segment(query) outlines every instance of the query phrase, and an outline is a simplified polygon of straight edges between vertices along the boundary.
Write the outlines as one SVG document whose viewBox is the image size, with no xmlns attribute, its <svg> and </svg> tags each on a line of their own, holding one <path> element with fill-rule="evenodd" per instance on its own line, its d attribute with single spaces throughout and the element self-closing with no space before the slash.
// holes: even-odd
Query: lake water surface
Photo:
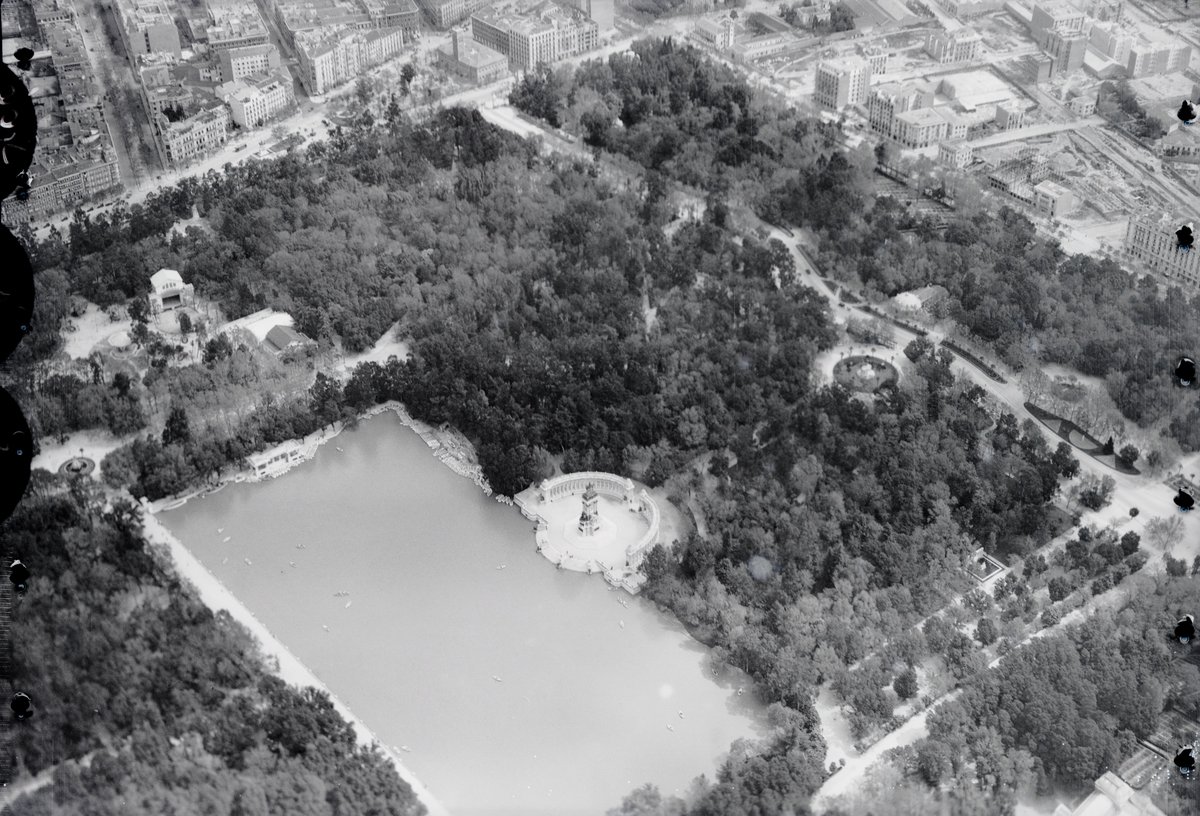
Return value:
<svg viewBox="0 0 1200 816">
<path fill-rule="evenodd" d="M 387 744 L 408 746 L 403 762 L 455 816 L 601 815 L 634 787 L 652 781 L 665 793 L 684 792 L 694 776 L 713 773 L 733 740 L 767 734 L 762 706 L 734 691 L 746 678 L 729 672 L 717 681 L 708 670 L 707 651 L 671 617 L 623 591 L 611 591 L 601 577 L 558 570 L 535 551 L 532 525 L 517 509 L 501 505 L 436 460 L 424 443 L 389 412 L 368 420 L 322 447 L 314 459 L 273 482 L 237 485 L 160 515 L 161 521 L 302 661 Z"/>
</svg>

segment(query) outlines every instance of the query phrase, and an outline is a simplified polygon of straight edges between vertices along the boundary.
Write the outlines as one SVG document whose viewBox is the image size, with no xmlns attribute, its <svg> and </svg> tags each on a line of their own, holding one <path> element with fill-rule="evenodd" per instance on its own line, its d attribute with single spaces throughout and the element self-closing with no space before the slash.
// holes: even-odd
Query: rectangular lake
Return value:
<svg viewBox="0 0 1200 816">
<path fill-rule="evenodd" d="M 685 792 L 694 776 L 712 774 L 734 740 L 768 733 L 762 707 L 733 691 L 744 679 L 710 677 L 706 650 L 670 616 L 593 576 L 559 570 L 535 551 L 532 523 L 515 508 L 503 506 L 436 460 L 427 446 L 390 411 L 365 422 L 322 447 L 315 459 L 272 482 L 235 485 L 158 517 L 302 661 L 387 744 L 411 748 L 401 759 L 455 816 L 601 815 L 637 786 L 653 781 L 664 793 Z"/>
</svg>

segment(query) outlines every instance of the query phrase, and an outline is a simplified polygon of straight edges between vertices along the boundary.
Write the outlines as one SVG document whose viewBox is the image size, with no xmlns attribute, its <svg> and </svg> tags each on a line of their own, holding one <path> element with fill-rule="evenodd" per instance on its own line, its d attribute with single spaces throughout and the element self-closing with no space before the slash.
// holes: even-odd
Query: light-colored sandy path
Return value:
<svg viewBox="0 0 1200 816">
<path fill-rule="evenodd" d="M 89 302 L 85 311 L 79 318 L 67 317 L 67 324 L 74 327 L 75 331 L 68 331 L 65 325 L 62 334 L 64 342 L 63 350 L 73 359 L 86 359 L 98 343 L 121 331 L 130 332 L 132 321 L 122 313 L 122 317 L 116 321 L 111 320 L 105 310 Z"/>
<path fill-rule="evenodd" d="M 958 698 L 964 689 L 959 688 L 949 692 L 934 702 L 926 709 L 908 720 L 899 728 L 889 733 L 861 754 L 848 753 L 846 766 L 827 780 L 814 796 L 811 803 L 814 809 L 825 809 L 834 804 L 837 797 L 853 793 L 855 787 L 889 749 L 912 744 L 929 735 L 927 720 L 928 714 L 937 708 Z M 1037 639 L 1064 633 L 1067 627 L 1081 624 L 1100 610 L 1114 611 L 1127 605 L 1134 594 L 1148 592 L 1154 581 L 1148 576 L 1161 576 L 1165 571 L 1160 549 L 1144 548 L 1154 556 L 1141 572 L 1102 594 L 1089 599 L 1086 603 L 1068 613 L 1055 625 L 1040 629 L 1025 636 L 1008 655 L 996 657 L 988 663 L 987 670 L 994 670 L 1010 655 Z"/>
<path fill-rule="evenodd" d="M 409 343 L 396 335 L 400 325 L 398 321 L 384 333 L 372 348 L 358 354 L 343 356 L 336 368 L 338 373 L 348 377 L 360 363 L 372 362 L 382 365 L 386 364 L 389 358 L 394 355 L 402 361 L 406 361 L 411 355 Z"/>
<path fill-rule="evenodd" d="M 0 812 L 9 813 L 8 809 L 21 797 L 27 794 L 31 794 L 53 783 L 56 771 L 64 765 L 70 765 L 74 767 L 86 769 L 91 767 L 92 759 L 97 751 L 92 751 L 77 760 L 65 760 L 61 763 L 52 766 L 31 777 L 26 777 L 14 783 L 5 785 L 0 789 Z"/>
<path fill-rule="evenodd" d="M 399 774 L 412 788 L 431 816 L 449 816 L 449 812 L 419 781 L 390 749 L 329 690 L 322 681 L 297 658 L 233 595 L 152 513 L 143 513 L 146 540 L 168 547 L 180 576 L 195 587 L 202 601 L 214 611 L 225 609 L 237 620 L 246 626 L 260 643 L 265 653 L 278 661 L 278 674 L 285 682 L 299 686 L 312 686 L 328 694 L 336 709 L 354 728 L 362 745 L 378 742 L 385 755 L 391 759 Z"/>
</svg>

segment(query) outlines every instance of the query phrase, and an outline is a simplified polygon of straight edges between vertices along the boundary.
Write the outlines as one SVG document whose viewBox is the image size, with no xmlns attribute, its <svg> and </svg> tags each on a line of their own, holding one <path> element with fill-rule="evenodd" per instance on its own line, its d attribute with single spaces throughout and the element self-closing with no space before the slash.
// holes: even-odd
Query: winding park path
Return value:
<svg viewBox="0 0 1200 816">
<path fill-rule="evenodd" d="M 1128 529 L 1141 529 L 1149 517 L 1174 515 L 1173 491 L 1154 478 L 1121 473 L 1080 452 L 1081 472 L 1110 477 L 1117 483 L 1111 504 L 1099 512 L 1085 514 L 1085 523 L 1101 526 L 1117 521 Z M 961 694 L 956 690 L 948 693 L 861 753 L 841 749 L 847 740 L 830 732 L 828 713 L 822 714 L 823 730 L 833 758 L 843 757 L 847 765 L 827 780 L 812 801 L 816 810 L 832 798 L 854 790 L 886 751 L 914 742 L 928 735 L 927 718 L 930 711 Z M 1061 439 L 1025 408 L 1026 397 L 1011 375 L 1007 383 L 999 383 L 956 354 L 951 368 L 979 385 L 1019 420 L 1033 419 L 1053 449 Z M 793 254 L 799 281 L 828 299 L 831 312 L 840 320 L 870 315 L 851 306 L 844 306 L 821 280 L 808 255 L 794 236 L 770 225 L 763 225 Z M 252 628 L 261 642 L 280 660 L 281 671 L 291 683 L 324 687 L 265 630 Z M 495 124 L 526 135 L 539 130 L 553 149 L 579 155 L 579 147 L 549 136 L 548 132 L 516 117 L 503 107 L 480 111 Z M 211 607 L 235 609 L 239 604 L 216 581 L 192 564 L 191 577 Z M 165 175 L 161 187 L 223 165 L 227 161 L 244 161 L 251 149 L 235 155 L 226 150 L 201 165 Z M 1184 517 L 1183 545 L 1175 547 L 1173 555 L 1187 559 L 1200 552 L 1200 519 L 1194 513 Z M 1117 597 L 1129 589 L 1123 586 L 1095 598 L 1063 620 L 1058 626 L 1077 622 L 1098 604 Z M 897 346 L 878 355 L 902 364 L 901 348 L 917 336 L 914 332 L 892 325 Z M 77 453 L 79 447 L 95 448 L 75 439 L 42 454 L 55 465 Z M 448 97 L 442 104 L 484 102 L 498 90 L 494 86 Z M 433 813 L 445 812 L 394 756 L 402 776 L 410 782 Z M 316 129 L 323 112 L 319 109 L 306 111 L 287 121 L 292 127 Z M 830 377 L 840 349 L 869 348 L 869 343 L 835 348 L 818 358 L 818 368 Z M 340 712 L 355 725 L 362 743 L 371 742 L 371 733 L 346 709 Z M 1188 457 L 1183 466 L 1186 473 L 1200 472 L 1200 454 Z M 1052 627 L 1028 635 L 1020 646 L 1058 628 Z M 1151 560 L 1144 571 L 1161 571 L 1161 560 Z M 142 188 L 129 198 L 140 202 L 150 190 Z M 186 553 L 176 551 L 176 563 L 190 563 Z M 1140 518 L 1130 519 L 1128 512 L 1132 506 L 1141 510 Z M 929 339 L 936 342 L 945 338 L 931 330 Z M 1151 555 L 1155 549 L 1143 541 L 1143 548 Z M 1000 657 L 989 664 L 989 669 L 1001 663 Z"/>
<path fill-rule="evenodd" d="M 828 779 L 813 797 L 812 805 L 816 813 L 828 806 L 833 798 L 856 790 L 873 765 L 890 749 L 908 745 L 928 736 L 927 717 L 932 710 L 959 696 L 960 689 L 949 692 L 860 753 L 845 744 L 844 723 L 825 706 L 817 706 L 822 718 L 822 731 L 830 750 L 826 759 L 843 758 L 847 764 Z M 1112 524 L 1141 532 L 1150 517 L 1175 515 L 1177 511 L 1172 502 L 1173 492 L 1158 479 L 1119 472 L 1077 450 L 1081 473 L 1112 477 L 1116 484 L 1111 503 L 1099 511 L 1084 513 L 1084 523 L 1102 527 Z M 1011 375 L 1005 383 L 997 382 L 974 365 L 955 355 L 952 370 L 980 386 L 1020 421 L 1032 419 L 1053 449 L 1062 439 L 1025 409 L 1026 397 Z M 836 319 L 844 320 L 855 314 L 868 317 L 867 313 L 841 304 L 823 281 L 796 236 L 766 224 L 769 233 L 787 246 L 795 262 L 799 281 L 825 296 Z M 1061 627 L 1079 622 L 1101 605 L 1111 605 L 1132 589 L 1122 585 L 1090 600 L 1055 626 L 1035 631 L 1018 644 L 1018 648 L 1050 632 L 1061 631 Z M 1187 561 L 1200 553 L 1200 520 L 1190 513 L 1184 517 L 1183 545 L 1174 547 L 1172 554 Z M 897 348 L 880 354 L 886 359 L 899 358 L 901 349 L 918 336 L 913 332 L 892 324 Z M 1142 548 L 1152 557 L 1144 572 L 1162 572 L 1162 550 L 1143 540 Z M 818 367 L 830 377 L 840 346 L 818 357 Z M 1197 472 L 1200 453 L 1186 458 L 1182 464 L 1185 473 Z M 1071 537 L 1068 532 L 1046 545 L 1042 552 L 1049 552 Z M 930 330 L 929 339 L 937 343 L 943 336 Z M 1139 518 L 1130 518 L 1129 509 L 1139 507 Z M 999 665 L 1003 657 L 990 662 L 989 669 Z M 838 719 L 836 732 L 831 726 Z"/>
<path fill-rule="evenodd" d="M 1084 512 L 1084 523 L 1104 527 L 1112 523 L 1141 532 L 1148 518 L 1178 513 L 1171 501 L 1174 493 L 1157 479 L 1117 471 L 1077 449 L 1081 471 L 1098 477 L 1111 476 L 1116 484 L 1111 503 L 1100 511 Z M 822 731 L 830 750 L 826 760 L 845 758 L 847 764 L 826 782 L 817 795 L 822 801 L 855 785 L 888 749 L 917 741 L 927 735 L 926 719 L 928 711 L 960 693 L 954 690 L 861 753 L 855 751 L 847 734 L 845 720 L 828 706 L 817 706 L 822 718 Z M 1053 449 L 1062 439 L 1034 416 L 1024 407 L 1027 398 L 1009 371 L 1006 382 L 1000 383 L 955 353 L 951 370 L 979 385 L 1020 421 L 1032 419 Z M 826 298 L 836 321 L 843 323 L 850 317 L 874 317 L 865 311 L 842 304 L 821 278 L 809 255 L 795 235 L 765 222 L 758 223 L 787 246 L 794 260 L 799 282 L 814 289 Z M 869 344 L 843 344 L 819 355 L 813 364 L 829 382 L 841 353 L 868 352 L 902 366 L 902 348 L 918 334 L 891 323 L 896 341 L 895 348 L 875 351 Z M 546 129 L 515 116 L 515 112 L 493 109 L 484 114 L 491 122 L 526 136 L 540 131 L 549 149 L 577 155 L 580 147 L 565 142 Z M 1176 546 L 1171 554 L 1189 561 L 1200 552 L 1200 520 L 1191 514 L 1184 519 L 1183 552 Z M 1119 594 L 1116 588 L 1063 619 L 1059 626 L 1080 620 L 1100 598 Z M 1183 473 L 1200 472 L 1200 454 L 1195 454 L 1182 462 Z M 1064 533 L 1041 550 L 1046 555 L 1063 546 L 1070 536 Z M 1143 548 L 1152 558 L 1164 552 L 1143 541 Z M 1145 568 L 1147 572 L 1161 571 L 1161 557 Z M 930 330 L 928 339 L 936 343 L 946 338 L 941 333 Z M 1051 631 L 1053 627 L 1033 633 L 1022 644 Z M 1136 520 L 1129 517 L 1129 509 L 1137 506 L 1141 514 Z M 999 658 L 988 667 L 999 665 Z"/>
<path fill-rule="evenodd" d="M 1008 382 L 1002 383 L 996 381 L 972 364 L 955 354 L 951 369 L 982 387 L 1020 421 L 1032 419 L 1042 431 L 1049 445 L 1053 448 L 1062 440 L 1025 408 L 1026 397 L 1010 372 L 1001 372 L 1009 375 Z M 851 317 L 874 317 L 856 307 L 842 305 L 822 281 L 807 253 L 799 244 L 798 240 L 776 227 L 766 224 L 771 236 L 781 241 L 788 247 L 796 264 L 799 282 L 816 290 L 829 301 L 831 312 L 842 321 Z M 1079 458 L 1082 472 L 1091 473 L 1099 477 L 1110 476 L 1116 481 L 1114 503 L 1127 491 L 1138 491 L 1152 482 L 1157 492 L 1147 496 L 1147 501 L 1137 506 L 1144 510 L 1160 504 L 1163 512 L 1175 512 L 1170 491 L 1145 476 L 1137 476 L 1119 472 L 1080 452 Z M 889 323 L 896 338 L 896 351 L 882 354 L 885 359 L 900 358 L 898 351 L 918 337 L 916 333 Z M 928 340 L 939 343 L 945 336 L 930 329 Z M 1165 498 L 1161 503 L 1152 499 L 1160 493 Z"/>
<path fill-rule="evenodd" d="M 61 765 L 55 765 L 41 771 L 36 775 L 23 778 L 13 783 L 0 787 L 0 813 L 10 808 L 17 799 L 26 794 L 31 794 L 53 783 L 55 773 Z M 64 760 L 63 764 L 70 764 L 80 768 L 89 768 L 96 751 L 92 751 L 77 760 Z"/>
<path fill-rule="evenodd" d="M 928 717 L 934 710 L 957 699 L 963 693 L 961 688 L 947 693 L 855 757 L 846 759 L 846 765 L 826 781 L 814 796 L 810 804 L 815 812 L 820 812 L 833 804 L 836 797 L 854 793 L 875 763 L 882 759 L 889 750 L 909 745 L 929 736 Z M 1028 635 L 1007 655 L 995 658 L 986 665 L 988 670 L 994 669 L 1010 655 L 1031 642 L 1048 634 L 1062 632 L 1065 627 L 1079 623 L 1100 608 L 1118 606 L 1130 590 L 1124 587 L 1118 587 L 1090 600 L 1088 604 L 1064 616 L 1058 624 L 1043 628 Z M 1145 570 L 1149 572 L 1162 572 L 1161 565 L 1154 569 L 1149 563 Z"/>
</svg>

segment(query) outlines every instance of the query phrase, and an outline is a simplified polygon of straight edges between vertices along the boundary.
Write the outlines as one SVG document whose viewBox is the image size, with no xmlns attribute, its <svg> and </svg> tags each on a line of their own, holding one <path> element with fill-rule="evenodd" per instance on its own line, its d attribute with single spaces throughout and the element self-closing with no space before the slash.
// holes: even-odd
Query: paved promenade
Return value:
<svg viewBox="0 0 1200 816">
<path fill-rule="evenodd" d="M 625 498 L 601 493 L 597 498 L 600 529 L 590 535 L 580 533 L 578 524 L 582 509 L 582 488 L 555 497 L 547 496 L 541 485 L 535 485 L 516 495 L 515 502 L 525 516 L 535 523 L 535 538 L 539 552 L 559 568 L 592 574 L 601 572 L 609 583 L 636 594 L 645 579 L 638 571 L 642 555 L 658 540 L 659 513 L 656 503 L 643 491 L 630 490 Z M 605 478 L 624 481 L 614 475 Z"/>
</svg>

